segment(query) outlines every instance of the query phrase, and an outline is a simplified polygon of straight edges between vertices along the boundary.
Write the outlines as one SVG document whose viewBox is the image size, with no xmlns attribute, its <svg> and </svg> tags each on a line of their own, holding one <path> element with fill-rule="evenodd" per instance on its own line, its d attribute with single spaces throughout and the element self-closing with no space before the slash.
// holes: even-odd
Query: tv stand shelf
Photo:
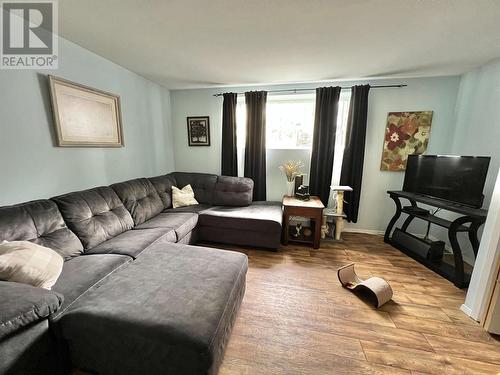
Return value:
<svg viewBox="0 0 500 375">
<path fill-rule="evenodd" d="M 414 217 L 414 218 L 418 218 L 436 225 L 449 229 L 453 222 L 433 215 L 429 213 L 425 214 L 416 213 L 409 208 L 403 207 L 402 212 Z M 469 231 L 469 226 L 461 225 L 457 228 L 457 232 L 465 232 Z"/>
<path fill-rule="evenodd" d="M 482 217 L 486 217 L 487 210 L 474 208 L 469 206 L 464 205 L 447 201 L 442 199 L 430 197 L 425 195 L 412 193 L 404 191 L 388 191 L 388 195 L 394 194 L 401 198 L 405 198 L 412 202 L 412 201 L 422 203 L 427 205 L 461 214 Z"/>
<path fill-rule="evenodd" d="M 388 191 L 388 193 L 395 203 L 396 207 L 396 212 L 390 221 L 385 232 L 384 241 L 397 248 L 442 276 L 453 282 L 457 287 L 462 288 L 467 287 L 470 279 L 470 275 L 465 273 L 462 252 L 456 236 L 458 232 L 467 232 L 475 257 L 480 244 L 477 235 L 478 228 L 485 222 L 487 214 L 487 210 L 474 208 L 423 195 L 400 191 Z M 418 254 L 410 248 L 395 242 L 392 238 L 392 231 L 395 224 L 400 217 L 402 213 L 408 215 L 400 229 L 403 232 L 407 233 L 408 227 L 413 220 L 417 218 L 448 229 L 448 237 L 453 251 L 454 266 L 443 262 L 438 262 L 432 261 Z M 463 215 L 452 221 L 427 213 L 419 211 L 419 203 Z M 405 199 L 409 201 L 411 206 L 403 207 L 401 203 L 401 199 Z"/>
</svg>

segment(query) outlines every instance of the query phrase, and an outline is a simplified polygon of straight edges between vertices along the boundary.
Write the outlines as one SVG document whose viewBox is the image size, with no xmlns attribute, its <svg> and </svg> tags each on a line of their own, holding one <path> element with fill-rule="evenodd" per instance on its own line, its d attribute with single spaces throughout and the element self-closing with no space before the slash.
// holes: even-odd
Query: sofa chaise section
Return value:
<svg viewBox="0 0 500 375">
<path fill-rule="evenodd" d="M 138 227 L 169 227 L 169 221 L 174 222 L 173 217 L 169 218 L 166 214 L 193 213 L 198 214 L 196 226 L 193 231 L 196 235 L 196 240 L 237 245 L 276 249 L 280 246 L 282 219 L 282 211 L 280 202 L 252 202 L 254 182 L 250 179 L 242 177 L 220 176 L 201 173 L 174 172 L 166 175 L 149 178 L 164 204 L 164 212 Z M 196 199 L 201 204 L 179 208 L 171 208 L 172 200 L 171 196 L 172 186 L 183 187 L 188 184 L 192 184 Z M 177 242 L 183 242 L 178 234 Z M 191 239 L 191 243 L 196 241 Z"/>
<path fill-rule="evenodd" d="M 280 245 L 282 221 L 282 210 L 280 202 L 253 202 L 250 206 L 242 207 L 235 207 L 219 206 L 211 208 L 200 213 L 199 222 L 199 236 L 205 241 L 260 247 L 273 249 L 277 249 Z"/>
<path fill-rule="evenodd" d="M 129 256 L 114 254 L 98 254 L 96 255 L 85 255 L 73 258 L 64 263 L 62 271 L 56 283 L 52 288 L 52 290 L 64 296 L 64 301 L 61 305 L 60 309 L 51 316 L 52 320 L 57 318 L 61 314 L 75 301 L 94 288 L 98 287 L 100 283 L 110 275 L 123 267 L 133 259 Z"/>
<path fill-rule="evenodd" d="M 176 374 L 180 375 L 199 374 L 216 374 L 223 357 L 225 347 L 245 290 L 245 278 L 248 265 L 246 256 L 240 253 L 179 244 L 159 245 L 152 245 L 123 269 L 110 275 L 99 287 L 71 305 L 56 323 L 63 337 L 67 341 L 72 362 L 79 369 L 102 374 Z"/>
</svg>

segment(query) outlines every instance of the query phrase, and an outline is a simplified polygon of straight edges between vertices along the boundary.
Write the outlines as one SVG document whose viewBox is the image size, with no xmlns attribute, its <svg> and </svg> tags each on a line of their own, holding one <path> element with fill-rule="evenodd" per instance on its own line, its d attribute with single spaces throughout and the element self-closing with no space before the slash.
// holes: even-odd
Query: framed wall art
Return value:
<svg viewBox="0 0 500 375">
<path fill-rule="evenodd" d="M 124 146 L 122 122 L 119 96 L 60 78 L 49 75 L 49 82 L 55 129 L 57 146 L 64 147 L 120 147 Z"/>
<path fill-rule="evenodd" d="M 201 117 L 187 117 L 187 121 L 188 141 L 189 146 L 210 146 L 210 135 L 209 116 L 203 116 Z"/>
<path fill-rule="evenodd" d="M 385 171 L 405 171 L 408 155 L 419 154 L 423 154 L 426 150 L 428 145 L 432 120 L 433 111 L 420 111 L 416 112 L 388 112 L 387 121 L 382 154 L 380 170 Z"/>
</svg>

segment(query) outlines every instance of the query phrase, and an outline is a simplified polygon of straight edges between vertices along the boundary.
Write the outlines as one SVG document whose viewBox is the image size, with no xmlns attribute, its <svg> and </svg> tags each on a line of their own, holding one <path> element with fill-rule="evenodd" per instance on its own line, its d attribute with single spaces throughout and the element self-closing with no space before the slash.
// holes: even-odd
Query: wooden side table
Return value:
<svg viewBox="0 0 500 375">
<path fill-rule="evenodd" d="M 324 206 L 318 196 L 311 196 L 309 201 L 300 200 L 293 197 L 285 196 L 282 201 L 283 207 L 283 244 L 286 245 L 289 241 L 294 241 L 294 239 L 288 239 L 290 230 L 289 228 L 290 216 L 298 216 L 307 218 L 313 220 L 313 235 L 312 244 L 314 249 L 318 249 L 320 245 L 321 233 L 321 229 Z M 299 242 L 305 242 L 304 240 Z"/>
</svg>

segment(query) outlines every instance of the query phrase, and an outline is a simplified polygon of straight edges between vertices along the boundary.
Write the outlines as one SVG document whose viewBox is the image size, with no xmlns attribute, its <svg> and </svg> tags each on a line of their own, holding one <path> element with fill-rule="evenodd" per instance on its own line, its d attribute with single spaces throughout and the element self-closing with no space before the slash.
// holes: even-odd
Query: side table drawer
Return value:
<svg viewBox="0 0 500 375">
<path fill-rule="evenodd" d="M 296 216 L 300 216 L 310 218 L 318 217 L 317 216 L 322 214 L 322 210 L 317 208 L 301 207 L 295 207 L 285 206 L 284 210 L 284 214 L 287 215 Z"/>
</svg>

